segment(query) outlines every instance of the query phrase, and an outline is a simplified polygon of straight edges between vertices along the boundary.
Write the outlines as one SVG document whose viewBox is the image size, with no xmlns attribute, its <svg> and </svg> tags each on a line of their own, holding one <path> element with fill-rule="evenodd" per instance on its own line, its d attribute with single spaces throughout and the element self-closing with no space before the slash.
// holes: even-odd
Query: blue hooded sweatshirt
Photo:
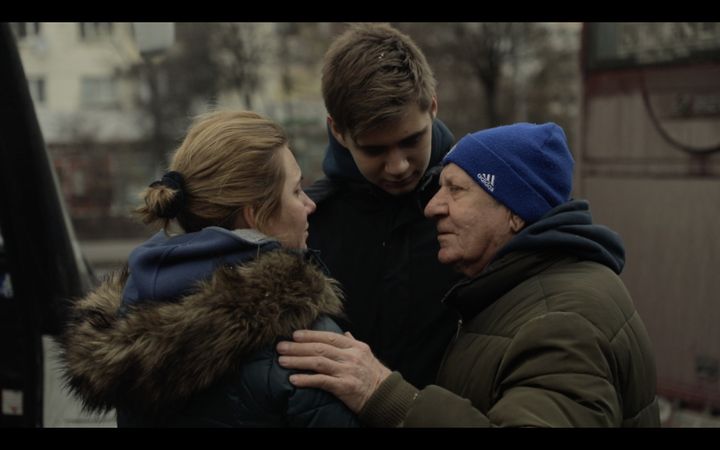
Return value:
<svg viewBox="0 0 720 450">
<path fill-rule="evenodd" d="M 163 231 L 158 232 L 150 239 L 131 252 L 128 263 L 130 275 L 123 293 L 123 306 L 126 307 L 142 301 L 173 301 L 189 293 L 198 281 L 208 279 L 217 268 L 224 265 L 237 265 L 257 257 L 259 253 L 280 248 L 279 243 L 256 231 L 247 229 L 231 231 L 212 225 L 194 233 L 188 233 L 170 237 Z"/>
</svg>

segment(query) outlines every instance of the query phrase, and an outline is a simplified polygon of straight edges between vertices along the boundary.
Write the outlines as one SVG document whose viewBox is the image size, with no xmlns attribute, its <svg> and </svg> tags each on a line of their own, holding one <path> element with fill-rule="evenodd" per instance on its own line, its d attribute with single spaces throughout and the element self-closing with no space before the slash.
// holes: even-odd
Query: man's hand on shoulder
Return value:
<svg viewBox="0 0 720 450">
<path fill-rule="evenodd" d="M 340 399 L 354 412 L 359 412 L 376 389 L 392 373 L 373 354 L 369 346 L 365 343 L 354 339 L 348 331 L 343 335 L 331 332 L 307 330 L 298 330 L 293 335 L 294 341 L 282 341 L 278 343 L 277 350 L 280 355 L 279 362 L 282 367 L 315 372 L 310 374 L 294 374 L 290 376 L 290 382 L 298 387 L 320 388 L 331 393 Z"/>
</svg>

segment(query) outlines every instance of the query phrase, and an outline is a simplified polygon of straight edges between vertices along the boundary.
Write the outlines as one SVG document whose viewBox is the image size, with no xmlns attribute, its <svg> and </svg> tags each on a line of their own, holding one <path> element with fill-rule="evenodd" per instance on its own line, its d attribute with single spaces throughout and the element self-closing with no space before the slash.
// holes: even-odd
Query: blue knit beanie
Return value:
<svg viewBox="0 0 720 450">
<path fill-rule="evenodd" d="M 568 147 L 566 137 L 561 127 L 553 123 L 538 124 L 519 123 L 484 130 L 469 134 L 462 138 L 444 158 L 442 164 L 454 163 L 460 167 L 476 182 L 492 196 L 528 223 L 533 223 L 554 207 L 568 200 L 571 192 L 574 161 Z"/>
</svg>

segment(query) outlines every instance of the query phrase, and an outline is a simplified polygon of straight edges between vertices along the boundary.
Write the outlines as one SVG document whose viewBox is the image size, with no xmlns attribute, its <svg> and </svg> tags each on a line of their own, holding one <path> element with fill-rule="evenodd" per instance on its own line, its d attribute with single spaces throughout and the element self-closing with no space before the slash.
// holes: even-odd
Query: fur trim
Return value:
<svg viewBox="0 0 720 450">
<path fill-rule="evenodd" d="M 130 309 L 122 316 L 117 314 L 128 273 L 124 271 L 114 275 L 88 296 L 75 302 L 71 309 L 71 318 L 60 340 L 67 385 L 81 397 L 87 410 L 105 411 L 119 407 L 151 413 L 148 408 L 157 410 L 178 405 L 197 392 L 203 390 L 233 369 L 246 355 L 273 344 L 281 337 L 289 337 L 294 330 L 309 327 L 321 315 L 338 316 L 342 314 L 341 293 L 337 282 L 329 278 L 298 254 L 286 251 L 272 251 L 245 265 L 219 268 L 208 281 L 199 282 L 196 292 L 172 303 L 145 302 Z"/>
</svg>

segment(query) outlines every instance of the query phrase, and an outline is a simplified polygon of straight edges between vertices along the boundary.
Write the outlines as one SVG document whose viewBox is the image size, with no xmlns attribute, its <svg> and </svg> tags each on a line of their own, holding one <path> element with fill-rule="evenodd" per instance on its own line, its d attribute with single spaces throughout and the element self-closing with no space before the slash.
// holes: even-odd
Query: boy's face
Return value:
<svg viewBox="0 0 720 450">
<path fill-rule="evenodd" d="M 429 111 L 421 111 L 418 105 L 411 105 L 400 119 L 359 135 L 355 141 L 347 133 L 344 137 L 337 132 L 331 122 L 331 129 L 336 139 L 349 150 L 360 172 L 370 182 L 392 195 L 398 195 L 410 192 L 416 187 L 429 165 L 431 153 L 432 121 L 437 111 L 437 103 L 434 98 Z"/>
</svg>

